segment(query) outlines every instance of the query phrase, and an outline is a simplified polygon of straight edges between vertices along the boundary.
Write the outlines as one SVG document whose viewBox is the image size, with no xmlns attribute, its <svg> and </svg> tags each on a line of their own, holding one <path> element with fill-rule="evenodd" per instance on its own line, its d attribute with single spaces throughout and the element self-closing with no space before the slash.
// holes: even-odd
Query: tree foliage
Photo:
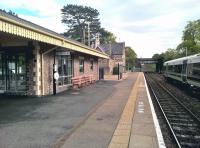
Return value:
<svg viewBox="0 0 200 148">
<path fill-rule="evenodd" d="M 186 56 L 186 51 L 187 53 L 187 55 L 191 55 L 195 54 L 200 53 L 200 20 L 195 20 L 197 21 L 190 21 L 186 26 L 183 32 L 182 41 L 177 47 L 176 49 L 170 49 L 172 48 L 167 49 L 167 51 L 163 53 L 159 54 L 154 54 L 152 58 L 158 60 L 158 64 L 156 65 L 157 71 L 163 70 L 162 69 L 163 62 L 178 58 Z"/>
<path fill-rule="evenodd" d="M 11 10 L 7 11 L 3 9 L 0 9 L 2 11 L 8 14 L 18 17 L 17 13 L 16 13 Z"/>
<path fill-rule="evenodd" d="M 99 31 L 100 27 L 99 13 L 98 10 L 94 9 L 90 7 L 85 6 L 68 4 L 69 5 L 64 6 L 62 10 L 61 8 L 62 16 L 62 23 L 66 24 L 67 26 L 67 32 L 64 33 L 64 35 L 68 37 L 79 41 L 84 42 L 87 35 L 84 35 L 87 33 L 88 27 L 88 22 L 89 24 L 90 34 L 92 39 Z"/>
<path fill-rule="evenodd" d="M 126 47 L 125 50 L 126 65 L 126 69 L 129 70 L 130 70 L 135 66 L 136 62 L 137 55 L 134 50 L 130 47 Z"/>
<path fill-rule="evenodd" d="M 197 21 L 190 21 L 186 26 L 183 32 L 182 43 L 180 43 L 177 47 L 178 52 L 183 56 L 186 55 L 186 51 L 188 56 L 189 55 L 195 54 L 200 52 L 200 20 L 195 20 Z"/>
<path fill-rule="evenodd" d="M 116 37 L 113 33 L 108 31 L 103 28 L 101 28 L 99 32 L 100 34 L 100 43 L 102 44 L 111 43 L 115 43 L 116 41 Z"/>
<path fill-rule="evenodd" d="M 152 58 L 155 60 L 157 60 L 156 68 L 156 72 L 161 73 L 161 72 L 163 68 L 164 58 L 164 54 L 163 53 L 161 54 L 154 54 Z"/>
</svg>

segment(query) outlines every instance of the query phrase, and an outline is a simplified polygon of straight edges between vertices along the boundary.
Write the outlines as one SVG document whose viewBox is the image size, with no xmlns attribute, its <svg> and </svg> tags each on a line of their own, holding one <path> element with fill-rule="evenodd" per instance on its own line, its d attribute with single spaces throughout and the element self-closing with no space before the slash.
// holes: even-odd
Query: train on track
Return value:
<svg viewBox="0 0 200 148">
<path fill-rule="evenodd" d="M 198 93 L 200 93 L 200 54 L 197 54 L 193 55 L 168 61 L 164 63 L 164 75 L 167 81 L 173 81 L 184 86 L 193 92 Z"/>
</svg>

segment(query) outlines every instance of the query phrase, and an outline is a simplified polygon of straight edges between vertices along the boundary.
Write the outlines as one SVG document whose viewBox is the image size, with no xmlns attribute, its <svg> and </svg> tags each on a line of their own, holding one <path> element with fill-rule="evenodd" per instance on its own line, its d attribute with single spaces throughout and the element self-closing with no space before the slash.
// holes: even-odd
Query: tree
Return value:
<svg viewBox="0 0 200 148">
<path fill-rule="evenodd" d="M 98 10 L 94 9 L 90 7 L 77 5 L 67 4 L 69 5 L 64 6 L 62 10 L 61 8 L 62 14 L 62 23 L 65 23 L 67 26 L 68 31 L 64 33 L 64 35 L 70 38 L 74 39 L 83 43 L 85 43 L 86 35 L 88 29 L 88 25 L 89 23 L 90 37 L 93 38 L 99 31 L 100 27 L 99 14 Z"/>
<path fill-rule="evenodd" d="M 155 54 L 151 57 L 155 60 L 157 60 L 156 67 L 156 72 L 161 73 L 163 69 L 164 57 L 164 53 L 160 53 L 162 54 Z"/>
<path fill-rule="evenodd" d="M 164 57 L 164 61 L 167 61 L 175 59 L 180 57 L 181 56 L 179 52 L 175 49 L 169 48 L 170 49 L 166 49 L 168 50 L 163 53 Z"/>
<path fill-rule="evenodd" d="M 190 21 L 186 26 L 183 32 L 182 43 L 180 43 L 177 47 L 178 52 L 182 55 L 182 56 L 195 54 L 200 52 L 200 20 L 195 20 L 197 21 Z"/>
<path fill-rule="evenodd" d="M 7 11 L 3 9 L 0 9 L 2 11 L 8 14 L 18 17 L 17 13 L 16 13 L 11 10 Z"/>
<path fill-rule="evenodd" d="M 108 31 L 103 28 L 102 27 L 99 31 L 100 35 L 100 43 L 102 44 L 111 43 L 115 43 L 116 41 L 116 37 L 113 33 Z"/>
<path fill-rule="evenodd" d="M 134 50 L 130 47 L 125 47 L 125 51 L 126 65 L 126 69 L 129 70 L 130 70 L 135 66 L 136 62 L 137 55 Z"/>
</svg>

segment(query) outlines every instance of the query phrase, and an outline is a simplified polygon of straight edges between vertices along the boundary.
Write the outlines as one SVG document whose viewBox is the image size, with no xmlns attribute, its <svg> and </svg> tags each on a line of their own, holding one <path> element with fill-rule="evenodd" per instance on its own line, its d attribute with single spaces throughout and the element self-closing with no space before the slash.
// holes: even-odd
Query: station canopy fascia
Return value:
<svg viewBox="0 0 200 148">
<path fill-rule="evenodd" d="M 65 37 L 55 32 L 45 28 L 33 23 L 20 18 L 19 17 L 8 14 L 0 10 L 0 32 L 3 32 L 8 34 L 17 36 L 29 39 L 46 43 L 54 45 L 75 51 L 91 55 L 102 58 L 106 58 L 107 59 L 109 58 L 107 54 L 97 50 L 78 42 Z"/>
</svg>

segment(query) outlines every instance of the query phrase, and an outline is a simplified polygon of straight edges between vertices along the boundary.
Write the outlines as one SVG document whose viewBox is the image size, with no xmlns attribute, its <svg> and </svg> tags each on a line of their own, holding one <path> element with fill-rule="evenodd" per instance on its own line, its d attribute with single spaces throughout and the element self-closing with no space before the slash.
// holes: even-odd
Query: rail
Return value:
<svg viewBox="0 0 200 148">
<path fill-rule="evenodd" d="M 200 126 L 199 128 L 200 123 L 199 119 L 184 105 L 168 90 L 161 84 L 148 75 L 146 74 L 145 76 L 147 80 L 150 90 L 154 96 L 159 107 L 164 117 L 176 143 L 179 148 L 184 147 L 200 147 L 200 142 L 199 144 L 200 138 Z"/>
</svg>

